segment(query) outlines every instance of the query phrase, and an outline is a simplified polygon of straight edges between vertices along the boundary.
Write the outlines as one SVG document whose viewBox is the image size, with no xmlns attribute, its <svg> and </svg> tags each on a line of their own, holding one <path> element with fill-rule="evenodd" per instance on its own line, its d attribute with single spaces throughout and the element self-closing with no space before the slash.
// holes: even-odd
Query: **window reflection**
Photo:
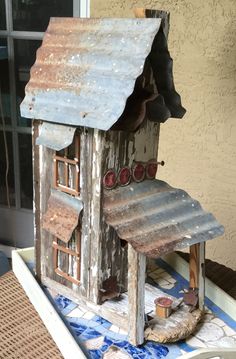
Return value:
<svg viewBox="0 0 236 359">
<path fill-rule="evenodd" d="M 18 134 L 19 150 L 20 171 L 21 193 L 21 207 L 23 208 L 32 209 L 33 194 L 32 181 L 32 142 L 31 135 L 29 134 Z"/>
<path fill-rule="evenodd" d="M 13 206 L 15 205 L 15 196 L 14 175 L 13 152 L 12 137 L 12 133 L 8 132 L 9 131 L 5 132 L 6 136 L 7 148 L 8 158 L 8 162 L 7 164 L 6 155 L 6 151 L 3 133 L 3 131 L 0 131 L 0 204 L 7 205 L 8 205 L 7 197 L 9 197 L 10 205 Z M 6 182 L 6 177 L 7 167 L 8 168 L 7 181 L 7 185 Z M 8 190 L 7 192 L 7 188 L 8 186 Z"/>
<path fill-rule="evenodd" d="M 5 8 L 5 0 L 0 0 L 0 30 L 6 30 L 6 23 Z"/>
<path fill-rule="evenodd" d="M 73 16 L 73 0 L 12 0 L 13 10 L 13 24 L 14 30 L 31 31 L 38 31 L 42 32 L 46 30 L 50 17 L 61 17 L 59 16 L 68 17 Z"/>
<path fill-rule="evenodd" d="M 19 106 L 23 99 L 25 95 L 25 86 L 29 80 L 30 74 L 30 69 L 35 61 L 36 57 L 36 51 L 41 44 L 41 41 L 35 40 L 14 40 L 15 50 L 15 56 L 16 88 L 17 105 L 18 123 L 19 126 L 31 126 L 31 120 L 24 118 L 20 117 L 20 108 Z"/>
<path fill-rule="evenodd" d="M 9 76 L 9 71 L 7 55 L 7 46 L 6 48 L 7 43 L 5 39 L 0 39 L 1 56 L 0 59 L 0 81 L 1 97 L 5 122 L 6 125 L 10 125 L 11 121 L 11 112 L 10 97 Z M 0 121 L 0 125 L 2 125 L 2 121 Z"/>
</svg>

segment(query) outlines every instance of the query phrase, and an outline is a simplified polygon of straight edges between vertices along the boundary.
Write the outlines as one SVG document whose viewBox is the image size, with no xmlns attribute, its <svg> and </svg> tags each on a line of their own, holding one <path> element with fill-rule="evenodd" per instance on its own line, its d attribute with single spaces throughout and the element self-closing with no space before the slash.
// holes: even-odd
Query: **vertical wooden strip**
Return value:
<svg viewBox="0 0 236 359">
<path fill-rule="evenodd" d="M 76 231 L 76 254 L 77 252 L 76 261 L 76 271 L 77 271 L 76 275 L 76 279 L 79 281 L 80 281 L 81 269 L 81 227 L 79 224 L 78 227 Z"/>
<path fill-rule="evenodd" d="M 129 321 L 128 326 L 129 340 L 131 344 L 136 345 L 140 345 L 144 342 L 145 308 L 145 281 L 146 263 L 146 259 L 145 255 L 137 253 L 129 243 L 128 248 L 128 303 Z"/>
<path fill-rule="evenodd" d="M 92 184 L 90 190 L 92 194 L 91 209 L 91 221 L 90 226 L 91 240 L 90 247 L 91 245 L 90 258 L 90 299 L 93 303 L 98 304 L 100 303 L 100 293 L 102 273 L 101 262 L 102 264 L 102 236 L 101 225 L 102 221 L 101 200 L 101 196 L 102 194 L 101 189 L 102 167 L 102 157 L 104 145 L 104 139 L 103 132 L 94 128 L 93 138 L 92 165 L 90 171 L 92 174 Z"/>
<path fill-rule="evenodd" d="M 80 135 L 79 133 L 75 135 L 75 158 L 78 162 L 76 166 L 75 164 L 75 189 L 79 194 L 80 192 L 80 182 L 79 178 L 81 165 L 80 164 Z"/>
<path fill-rule="evenodd" d="M 199 288 L 199 264 L 200 266 L 199 259 L 199 244 L 195 244 L 195 245 L 190 246 L 190 259 L 189 263 L 190 273 L 190 279 L 189 284 L 190 288 L 197 289 Z"/>
<path fill-rule="evenodd" d="M 67 162 L 65 160 L 64 163 L 64 173 L 65 181 L 65 185 L 68 189 L 69 185 L 69 166 Z"/>
<path fill-rule="evenodd" d="M 65 186 L 68 187 L 69 187 L 69 171 L 68 164 L 66 160 L 68 157 L 68 148 L 65 148 L 64 151 L 64 161 L 63 159 L 64 172 Z"/>
<path fill-rule="evenodd" d="M 54 271 L 58 266 L 58 250 L 55 245 L 54 247 L 53 245 L 53 263 Z M 55 237 L 55 241 L 57 242 L 57 240 Z"/>
<path fill-rule="evenodd" d="M 54 164 L 53 179 L 54 187 L 57 188 L 58 184 L 58 177 L 59 179 L 58 175 L 59 177 L 58 168 L 58 160 L 54 158 Z"/>
<path fill-rule="evenodd" d="M 161 18 L 162 20 L 162 21 L 161 25 L 166 38 L 168 38 L 169 29 L 170 13 L 166 11 L 158 10 L 154 9 L 136 8 L 133 9 L 136 18 Z"/>
<path fill-rule="evenodd" d="M 36 145 L 36 139 L 39 134 L 39 122 L 34 119 L 32 129 L 32 149 L 33 171 L 33 200 L 34 222 L 34 233 L 35 255 L 35 261 L 36 275 L 39 280 L 41 277 L 41 247 L 40 224 L 40 175 L 39 146 Z"/>
<path fill-rule="evenodd" d="M 39 146 L 40 159 L 39 162 L 39 170 L 40 192 L 40 196 L 39 200 L 40 204 L 40 220 L 45 212 L 46 212 L 48 200 L 51 192 L 51 188 L 53 185 L 53 159 L 56 152 L 44 146 Z M 48 277 L 52 279 L 56 278 L 53 267 L 53 247 L 52 249 L 53 236 L 48 232 L 40 227 L 41 249 L 41 272 L 42 277 Z"/>
<path fill-rule="evenodd" d="M 190 259 L 189 263 L 190 277 L 189 286 L 194 289 L 198 289 L 199 295 L 199 307 L 202 311 L 204 308 L 205 286 L 205 242 L 201 243 L 200 243 L 190 246 Z"/>
<path fill-rule="evenodd" d="M 199 269 L 199 308 L 200 310 L 204 310 L 205 292 L 205 242 L 203 242 L 199 244 L 199 260 L 200 264 Z"/>
<path fill-rule="evenodd" d="M 79 161 L 80 159 L 80 150 L 79 152 L 80 144 L 80 135 L 79 133 L 75 135 L 75 160 Z"/>
<path fill-rule="evenodd" d="M 91 233 L 90 229 L 91 223 L 91 205 L 90 207 L 91 199 L 92 178 L 91 174 L 92 162 L 92 152 L 93 148 L 92 144 L 93 134 L 93 129 L 88 129 L 88 131 L 85 127 L 81 133 L 80 150 L 80 188 L 81 198 L 84 204 L 83 213 L 81 220 L 81 253 L 84 253 L 81 257 L 81 292 L 85 297 L 89 298 L 90 274 L 90 261 L 91 239 Z"/>
<path fill-rule="evenodd" d="M 146 12 L 145 8 L 134 8 L 133 10 L 136 18 L 145 18 L 146 16 Z"/>
</svg>

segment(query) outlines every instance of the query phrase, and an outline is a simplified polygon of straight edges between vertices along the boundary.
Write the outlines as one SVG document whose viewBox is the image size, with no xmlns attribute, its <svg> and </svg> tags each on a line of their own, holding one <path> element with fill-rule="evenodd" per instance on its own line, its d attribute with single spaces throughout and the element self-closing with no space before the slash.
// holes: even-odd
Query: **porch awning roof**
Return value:
<svg viewBox="0 0 236 359">
<path fill-rule="evenodd" d="M 194 244 L 212 239 L 224 233 L 224 227 L 220 225 L 212 214 L 204 211 L 199 202 L 193 199 L 183 190 L 173 188 L 163 181 L 157 180 L 145 180 L 144 182 L 138 183 L 133 183 L 125 187 L 118 187 L 113 190 L 105 190 L 104 195 L 104 212 L 106 222 L 114 228 L 120 238 L 127 241 L 139 252 L 151 257 L 155 258 L 176 250 L 181 249 Z"/>
</svg>

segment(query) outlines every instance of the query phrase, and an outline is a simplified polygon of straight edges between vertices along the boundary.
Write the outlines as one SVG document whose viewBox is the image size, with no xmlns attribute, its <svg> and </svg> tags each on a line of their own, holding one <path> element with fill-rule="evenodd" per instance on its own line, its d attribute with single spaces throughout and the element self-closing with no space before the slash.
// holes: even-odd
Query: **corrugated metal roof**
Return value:
<svg viewBox="0 0 236 359">
<path fill-rule="evenodd" d="M 158 257 L 175 250 L 184 248 L 190 245 L 208 240 L 223 234 L 224 230 L 223 226 L 218 223 L 213 215 L 204 211 L 199 202 L 193 199 L 183 190 L 173 188 L 163 181 L 157 180 L 147 180 L 140 183 L 133 183 L 125 187 L 118 187 L 113 190 L 104 190 L 104 209 L 105 219 L 108 224 L 115 228 L 119 237 L 127 241 L 139 252 L 153 258 Z"/>
<path fill-rule="evenodd" d="M 66 243 L 70 240 L 72 234 L 78 223 L 79 214 L 83 208 L 83 204 L 81 200 L 77 198 L 72 197 L 64 193 L 54 190 L 53 189 L 49 198 L 47 212 L 43 215 L 42 222 L 42 228 L 48 231 L 52 234 Z"/>
<path fill-rule="evenodd" d="M 68 18 L 52 18 L 45 34 L 42 46 L 37 52 L 36 62 L 31 70 L 31 77 L 26 89 L 26 96 L 21 106 L 21 113 L 23 117 L 77 126 L 83 126 L 107 130 L 115 124 L 125 110 L 127 100 L 134 90 L 136 79 L 142 74 L 146 58 L 151 50 L 154 39 L 160 28 L 161 19 L 90 19 Z M 153 100 L 153 93 L 145 92 L 141 94 L 137 92 L 137 104 L 143 117 L 142 101 Z M 176 112 L 176 117 L 183 115 L 185 111 L 174 111 L 164 108 L 165 119 Z M 170 85 L 172 94 L 174 91 L 174 87 L 171 81 L 164 81 L 164 91 Z M 170 67 L 172 77 L 172 63 L 168 63 L 164 69 L 164 74 Z M 164 99 L 158 99 L 158 105 L 163 112 L 163 105 Z M 175 107 L 183 109 L 179 103 L 175 97 Z M 166 97 L 167 101 L 173 95 L 169 93 Z M 161 53 L 160 62 L 163 57 Z"/>
</svg>

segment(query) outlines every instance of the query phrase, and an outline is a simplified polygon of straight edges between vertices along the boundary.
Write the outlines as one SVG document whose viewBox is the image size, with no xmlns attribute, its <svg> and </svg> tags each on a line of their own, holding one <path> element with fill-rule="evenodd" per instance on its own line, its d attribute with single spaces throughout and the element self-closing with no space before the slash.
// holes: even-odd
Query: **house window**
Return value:
<svg viewBox="0 0 236 359">
<path fill-rule="evenodd" d="M 80 277 L 81 255 L 81 243 L 80 230 L 78 226 L 74 231 L 70 240 L 67 244 L 57 238 L 53 242 L 53 262 L 55 273 L 61 277 L 74 284 L 79 285 L 80 283 Z"/>
<path fill-rule="evenodd" d="M 76 196 L 80 195 L 79 194 L 79 161 L 80 155 L 79 151 L 80 147 L 80 139 L 79 134 L 75 134 L 74 140 L 72 144 L 68 147 L 62 150 L 57 152 L 54 156 L 54 188 L 58 189 L 63 192 Z"/>
<path fill-rule="evenodd" d="M 48 202 L 46 211 L 43 215 L 41 221 L 41 228 L 50 233 L 52 237 L 53 259 L 53 269 L 56 273 L 58 275 L 75 284 L 80 285 L 80 268 L 81 264 L 80 260 L 81 246 L 81 237 L 80 214 L 83 208 L 83 204 L 81 200 L 61 191 L 52 189 Z"/>
</svg>

